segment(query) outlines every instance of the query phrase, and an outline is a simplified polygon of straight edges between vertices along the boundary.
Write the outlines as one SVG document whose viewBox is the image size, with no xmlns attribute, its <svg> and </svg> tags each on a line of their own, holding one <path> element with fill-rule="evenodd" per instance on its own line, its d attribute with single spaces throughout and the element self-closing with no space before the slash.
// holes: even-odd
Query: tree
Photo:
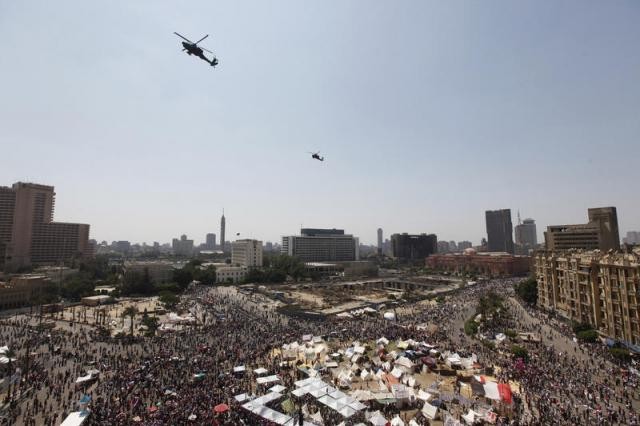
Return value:
<svg viewBox="0 0 640 426">
<path fill-rule="evenodd" d="M 156 317 L 143 316 L 142 321 L 143 325 L 147 326 L 147 331 L 144 333 L 149 337 L 151 337 L 155 335 L 156 331 L 158 328 L 158 318 Z"/>
<path fill-rule="evenodd" d="M 159 293 L 159 301 L 166 307 L 170 309 L 172 309 L 178 304 L 179 300 L 179 298 L 173 293 L 169 291 L 165 290 Z"/>
<path fill-rule="evenodd" d="M 138 311 L 136 307 L 132 305 L 131 305 L 124 309 L 122 313 L 122 317 L 124 318 L 128 316 L 130 317 L 130 335 L 133 336 L 133 328 L 134 318 L 138 313 Z"/>
<path fill-rule="evenodd" d="M 194 270 L 194 279 L 205 285 L 211 285 L 215 284 L 216 280 L 216 270 L 214 266 L 210 265 L 205 268 L 199 268 Z"/>
<path fill-rule="evenodd" d="M 531 277 L 526 280 L 521 281 L 520 283 L 515 286 L 516 294 L 526 303 L 530 305 L 536 305 L 538 296 L 537 283 L 536 278 Z"/>
<path fill-rule="evenodd" d="M 478 324 L 474 321 L 473 317 L 472 319 L 467 320 L 464 325 L 464 330 L 467 335 L 475 335 L 478 331 Z"/>
<path fill-rule="evenodd" d="M 173 274 L 173 281 L 183 290 L 187 288 L 189 284 L 193 281 L 194 278 L 193 273 L 193 269 L 187 266 L 180 269 L 174 269 Z"/>
<path fill-rule="evenodd" d="M 526 349 L 523 347 L 515 344 L 511 346 L 511 351 L 513 355 L 517 358 L 521 358 L 526 361 L 527 359 L 528 361 L 528 353 Z"/>
<path fill-rule="evenodd" d="M 609 349 L 611 355 L 615 358 L 621 361 L 628 361 L 632 358 L 631 357 L 629 350 L 625 348 L 619 347 L 613 347 Z"/>
<path fill-rule="evenodd" d="M 590 330 L 583 330 L 576 333 L 577 338 L 582 341 L 590 343 L 596 342 L 598 335 L 596 331 L 592 329 L 588 329 Z"/>
<path fill-rule="evenodd" d="M 95 287 L 94 280 L 86 273 L 81 272 L 69 276 L 64 281 L 61 290 L 62 296 L 66 299 L 73 301 L 78 301 L 83 297 L 92 295 Z"/>
<path fill-rule="evenodd" d="M 12 385 L 13 381 L 13 376 L 15 373 L 13 369 L 13 361 L 16 357 L 16 353 L 13 349 L 9 349 L 3 354 L 8 360 L 9 381 L 8 394 L 9 401 L 13 403 Z M 15 386 L 14 384 L 13 389 L 15 392 Z"/>
<path fill-rule="evenodd" d="M 125 274 L 121 290 L 121 295 L 140 295 L 147 296 L 153 294 L 155 290 L 155 288 L 150 276 L 148 268 L 144 268 L 143 272 L 134 271 L 130 271 Z"/>
</svg>

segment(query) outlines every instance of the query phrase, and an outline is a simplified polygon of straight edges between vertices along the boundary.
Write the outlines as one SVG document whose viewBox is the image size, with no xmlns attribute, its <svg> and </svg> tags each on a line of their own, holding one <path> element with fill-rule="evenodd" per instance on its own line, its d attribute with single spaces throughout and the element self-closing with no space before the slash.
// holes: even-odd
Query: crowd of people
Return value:
<svg viewBox="0 0 640 426">
<path fill-rule="evenodd" d="M 284 362 L 273 350 L 308 333 L 342 342 L 375 340 L 384 335 L 390 341 L 405 339 L 425 340 L 443 350 L 475 352 L 481 365 L 495 367 L 499 380 L 520 382 L 521 394 L 508 414 L 498 418 L 498 424 L 612 424 L 639 425 L 638 376 L 624 373 L 601 352 L 573 342 L 567 332 L 541 313 L 524 308 L 513 297 L 510 281 L 496 280 L 461 289 L 437 304 L 415 304 L 408 314 L 398 315 L 397 321 L 387 321 L 377 315 L 343 319 L 332 316 L 320 321 L 283 316 L 250 295 L 244 294 L 231 287 L 192 286 L 182 298 L 182 306 L 195 314 L 198 324 L 180 331 L 152 337 L 138 337 L 130 341 L 98 338 L 90 326 L 64 324 L 52 331 L 36 329 L 33 317 L 19 316 L 3 320 L 0 326 L 0 346 L 6 344 L 18 353 L 15 364 L 21 366 L 21 376 L 13 386 L 11 402 L 8 398 L 2 417 L 7 424 L 58 425 L 69 412 L 77 410 L 82 396 L 89 395 L 90 425 L 143 425 L 181 424 L 250 425 L 268 424 L 240 406 L 233 396 L 244 393 L 259 395 L 267 391 L 256 383 L 253 369 L 261 367 L 278 376 L 288 390 L 299 377 L 297 368 Z M 515 362 L 509 350 L 497 350 L 463 333 L 462 323 L 475 313 L 475 306 L 479 296 L 498 290 L 504 297 L 508 315 L 503 317 L 504 327 L 539 333 L 542 343 L 525 344 L 530 358 L 523 364 Z M 101 372 L 96 380 L 80 386 L 74 382 L 90 368 Z M 337 412 L 321 408 L 325 424 L 336 424 L 343 420 Z M 390 405 L 383 410 L 389 418 L 401 413 L 397 407 Z M 243 374 L 234 373 L 233 368 L 242 365 L 247 368 Z M 213 410 L 221 404 L 227 404 L 228 409 Z M 360 418 L 355 415 L 347 424 Z M 429 421 L 420 417 L 421 425 Z"/>
</svg>

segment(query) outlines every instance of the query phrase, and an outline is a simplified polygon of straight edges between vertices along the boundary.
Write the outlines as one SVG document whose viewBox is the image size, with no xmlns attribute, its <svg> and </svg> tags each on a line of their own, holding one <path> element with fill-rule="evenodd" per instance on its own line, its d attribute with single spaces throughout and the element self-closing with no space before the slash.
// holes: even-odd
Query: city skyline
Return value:
<svg viewBox="0 0 640 426">
<path fill-rule="evenodd" d="M 9 42 L 1 59 L 4 77 L 0 83 L 0 126 L 7 149 L 3 150 L 0 180 L 4 186 L 21 180 L 56 186 L 59 217 L 91 224 L 91 238 L 98 240 L 166 241 L 183 234 L 201 237 L 218 229 L 218 215 L 224 205 L 227 211 L 227 235 L 275 242 L 303 226 L 344 228 L 367 244 L 375 244 L 378 226 L 387 233 L 433 233 L 446 240 L 479 242 L 485 236 L 484 211 L 506 208 L 537 220 L 539 242 L 547 225 L 582 222 L 587 207 L 617 206 L 621 234 L 640 228 L 640 201 L 629 192 L 629 182 L 638 181 L 640 87 L 636 83 L 640 71 L 638 5 L 633 2 L 606 4 L 518 2 L 491 7 L 483 4 L 407 2 L 403 5 L 367 2 L 331 5 L 281 2 L 276 5 L 196 2 L 188 8 L 144 2 L 112 2 L 107 6 L 70 1 L 63 4 L 10 2 L 0 6 L 0 35 Z M 206 45 L 221 59 L 216 70 L 185 57 L 172 31 L 188 35 L 211 33 Z M 306 152 L 320 150 L 326 161 L 313 161 Z M 27 45 L 39 45 L 39 55 L 24 55 Z"/>
</svg>

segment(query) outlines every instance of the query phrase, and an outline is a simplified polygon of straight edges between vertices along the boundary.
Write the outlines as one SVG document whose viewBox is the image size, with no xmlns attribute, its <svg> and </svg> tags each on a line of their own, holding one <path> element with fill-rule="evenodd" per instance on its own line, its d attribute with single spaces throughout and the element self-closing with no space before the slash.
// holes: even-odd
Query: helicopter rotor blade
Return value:
<svg viewBox="0 0 640 426">
<path fill-rule="evenodd" d="M 202 50 L 207 52 L 211 54 L 215 54 L 213 52 L 205 48 L 201 47 L 200 47 Z"/>
<path fill-rule="evenodd" d="M 192 44 L 194 44 L 194 43 L 185 37 L 176 32 L 173 33 L 183 39 Z"/>
<path fill-rule="evenodd" d="M 208 37 L 209 36 L 208 34 L 206 35 L 202 38 L 193 44 L 197 44 L 196 45 Z"/>
</svg>

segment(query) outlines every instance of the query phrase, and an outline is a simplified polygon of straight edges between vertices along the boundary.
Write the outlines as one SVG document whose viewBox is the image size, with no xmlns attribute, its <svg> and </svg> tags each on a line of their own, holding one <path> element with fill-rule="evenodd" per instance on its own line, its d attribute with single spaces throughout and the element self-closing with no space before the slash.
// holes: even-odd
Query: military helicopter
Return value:
<svg viewBox="0 0 640 426">
<path fill-rule="evenodd" d="M 319 161 L 324 161 L 324 157 L 319 156 L 320 152 L 315 152 L 317 153 L 311 152 L 307 152 L 310 154 L 312 154 L 312 158 Z"/>
<path fill-rule="evenodd" d="M 176 32 L 173 33 L 186 41 L 187 42 L 182 42 L 183 47 L 183 51 L 185 51 L 190 55 L 195 55 L 207 62 L 214 67 L 218 65 L 218 61 L 215 56 L 210 60 L 204 55 L 203 51 L 213 54 L 213 52 L 201 47 L 197 46 L 198 42 L 199 43 L 208 37 L 208 34 L 195 43 L 191 41 L 185 37 Z"/>
</svg>

